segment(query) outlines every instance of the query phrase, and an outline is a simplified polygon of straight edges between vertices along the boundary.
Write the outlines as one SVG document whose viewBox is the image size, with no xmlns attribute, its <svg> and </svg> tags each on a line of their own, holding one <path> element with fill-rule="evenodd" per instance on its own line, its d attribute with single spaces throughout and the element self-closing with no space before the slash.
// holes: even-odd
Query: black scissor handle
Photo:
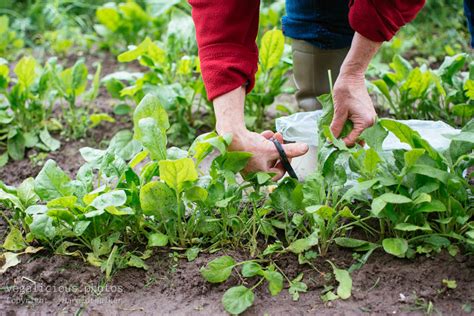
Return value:
<svg viewBox="0 0 474 316">
<path fill-rule="evenodd" d="M 289 176 L 297 180 L 298 180 L 298 178 L 294 170 L 289 161 L 285 151 L 284 150 L 281 143 L 276 139 L 272 137 L 270 139 L 274 144 L 280 156 L 280 161 L 281 161 L 284 168 L 287 172 Z"/>
</svg>

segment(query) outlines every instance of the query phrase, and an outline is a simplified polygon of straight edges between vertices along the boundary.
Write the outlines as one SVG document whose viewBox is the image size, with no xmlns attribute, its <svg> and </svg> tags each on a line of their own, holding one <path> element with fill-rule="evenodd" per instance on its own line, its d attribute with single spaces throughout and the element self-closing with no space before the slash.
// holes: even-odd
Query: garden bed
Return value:
<svg viewBox="0 0 474 316">
<path fill-rule="evenodd" d="M 207 283 L 199 273 L 199 268 L 216 256 L 203 254 L 191 263 L 183 259 L 176 261 L 169 257 L 167 249 L 156 253 L 147 262 L 150 270 L 129 269 L 118 272 L 109 283 L 103 283 L 103 274 L 99 269 L 89 266 L 79 259 L 61 256 L 53 256 L 43 253 L 22 258 L 23 262 L 3 275 L 0 284 L 0 309 L 8 315 L 75 313 L 93 315 L 152 315 L 158 312 L 162 314 L 197 315 L 224 315 L 225 311 L 219 302 L 224 291 L 240 281 L 234 274 L 226 283 L 216 286 Z M 323 303 L 319 295 L 325 284 L 324 277 L 307 266 L 300 266 L 293 255 L 285 256 L 276 261 L 290 277 L 294 277 L 300 272 L 304 272 L 309 288 L 308 292 L 301 294 L 299 301 L 294 301 L 285 289 L 278 297 L 272 297 L 265 288 L 257 292 L 254 304 L 244 315 L 303 315 L 310 314 L 327 315 L 342 314 L 346 315 L 371 314 L 422 314 L 430 312 L 454 315 L 467 314 L 474 303 L 474 262 L 472 258 L 459 255 L 454 258 L 444 252 L 433 257 L 419 257 L 414 260 L 397 259 L 380 251 L 374 253 L 365 265 L 353 274 L 353 297 L 348 300 Z M 352 261 L 351 252 L 334 248 L 327 257 L 340 266 L 348 266 Z M 330 266 L 322 260 L 317 260 L 315 264 L 322 272 L 329 272 Z M 456 280 L 456 289 L 449 289 L 442 283 L 443 279 Z M 229 252 L 234 258 L 245 259 L 248 255 L 236 252 Z"/>
</svg>

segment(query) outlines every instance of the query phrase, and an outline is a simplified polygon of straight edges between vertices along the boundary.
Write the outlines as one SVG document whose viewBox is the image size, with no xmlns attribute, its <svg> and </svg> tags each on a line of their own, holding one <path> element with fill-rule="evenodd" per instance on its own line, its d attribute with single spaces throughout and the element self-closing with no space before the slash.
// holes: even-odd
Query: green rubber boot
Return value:
<svg viewBox="0 0 474 316">
<path fill-rule="evenodd" d="M 297 91 L 295 96 L 299 107 L 306 111 L 310 111 L 322 108 L 316 98 L 322 94 L 329 93 L 330 89 L 328 74 L 328 69 L 331 70 L 333 81 L 335 81 L 339 73 L 340 67 L 350 48 L 329 50 L 321 49 L 303 40 L 292 39 L 293 65 L 293 76 Z"/>
</svg>

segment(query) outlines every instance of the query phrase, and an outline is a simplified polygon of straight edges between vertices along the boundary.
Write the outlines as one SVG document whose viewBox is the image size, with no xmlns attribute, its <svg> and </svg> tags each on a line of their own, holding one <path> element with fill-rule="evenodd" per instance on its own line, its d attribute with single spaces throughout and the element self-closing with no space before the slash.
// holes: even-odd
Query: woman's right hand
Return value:
<svg viewBox="0 0 474 316">
<path fill-rule="evenodd" d="M 283 139 L 281 134 L 270 131 L 266 131 L 260 134 L 247 130 L 244 120 L 245 87 L 239 87 L 213 100 L 216 117 L 216 130 L 219 135 L 232 134 L 232 141 L 229 147 L 229 151 L 242 151 L 251 153 L 252 156 L 243 171 L 244 174 L 260 171 L 267 172 L 271 172 L 276 174 L 274 178 L 275 181 L 283 177 L 286 171 L 279 161 L 280 156 L 273 142 L 268 139 L 273 137 L 283 144 Z M 300 143 L 282 145 L 289 159 L 303 155 L 308 151 L 308 145 Z"/>
</svg>

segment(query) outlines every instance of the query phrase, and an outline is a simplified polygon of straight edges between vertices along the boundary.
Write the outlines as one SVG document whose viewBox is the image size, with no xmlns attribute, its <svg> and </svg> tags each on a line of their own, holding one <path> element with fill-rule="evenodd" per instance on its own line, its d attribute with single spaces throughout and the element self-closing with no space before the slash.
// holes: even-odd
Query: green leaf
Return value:
<svg viewBox="0 0 474 316">
<path fill-rule="evenodd" d="M 115 32 L 120 25 L 121 18 L 116 8 L 112 7 L 99 7 L 96 11 L 96 16 L 98 21 L 109 29 L 110 31 Z"/>
<path fill-rule="evenodd" d="M 301 282 L 301 281 L 303 277 L 303 273 L 300 273 L 297 277 L 290 282 L 290 288 L 288 289 L 289 293 L 292 297 L 293 301 L 297 301 L 299 298 L 299 293 L 303 293 L 307 291 L 307 285 L 303 282 Z"/>
<path fill-rule="evenodd" d="M 260 62 L 264 70 L 268 71 L 278 64 L 280 60 L 284 50 L 284 36 L 281 30 L 270 30 L 265 33 L 262 38 L 260 46 Z"/>
<path fill-rule="evenodd" d="M 134 125 L 134 136 L 139 142 L 143 141 L 147 144 L 143 144 L 146 148 L 153 152 L 154 158 L 165 159 L 166 157 L 166 130 L 170 127 L 166 111 L 157 97 L 150 94 L 147 94 L 141 101 L 135 110 L 133 117 Z M 159 139 L 152 139 L 156 137 Z"/>
<path fill-rule="evenodd" d="M 408 244 L 407 240 L 400 238 L 387 238 L 383 240 L 382 245 L 385 251 L 388 253 L 401 258 L 405 257 L 405 255 L 408 249 Z"/>
<path fill-rule="evenodd" d="M 223 282 L 229 278 L 232 272 L 232 270 L 236 263 L 232 257 L 228 256 L 221 256 L 209 262 L 206 266 L 200 269 L 201 274 L 208 282 L 215 283 L 219 283 Z"/>
<path fill-rule="evenodd" d="M 412 167 L 425 152 L 425 150 L 423 149 L 413 149 L 404 153 L 405 167 L 408 168 Z"/>
<path fill-rule="evenodd" d="M 384 141 L 388 134 L 387 130 L 384 129 L 378 121 L 376 124 L 369 128 L 364 130 L 361 135 L 361 137 L 368 145 L 368 146 L 376 151 L 381 151 L 382 149 L 382 145 Z"/>
<path fill-rule="evenodd" d="M 5 166 L 8 162 L 8 152 L 6 152 L 0 155 L 0 168 Z"/>
<path fill-rule="evenodd" d="M 208 192 L 207 190 L 203 188 L 198 186 L 194 186 L 186 191 L 186 198 L 190 201 L 198 201 L 205 202 L 208 196 Z"/>
<path fill-rule="evenodd" d="M 322 301 L 326 303 L 331 301 L 336 300 L 340 297 L 333 293 L 333 291 L 328 291 L 328 292 L 321 296 Z"/>
<path fill-rule="evenodd" d="M 185 254 L 187 258 L 188 262 L 190 262 L 194 261 L 197 257 L 200 251 L 201 251 L 200 248 L 196 247 L 191 247 L 186 250 Z"/>
<path fill-rule="evenodd" d="M 85 90 L 87 85 L 87 81 L 88 71 L 87 67 L 85 64 L 83 59 L 79 59 L 75 64 L 72 69 L 72 85 L 71 87 L 73 92 L 75 96 L 82 94 Z"/>
<path fill-rule="evenodd" d="M 438 75 L 442 78 L 443 82 L 448 82 L 446 83 L 452 84 L 453 82 L 453 77 L 455 73 L 462 69 L 466 61 L 467 54 L 462 53 L 454 56 L 446 56 L 445 59 L 437 71 Z"/>
<path fill-rule="evenodd" d="M 42 142 L 48 147 L 50 151 L 55 151 L 60 148 L 60 142 L 52 137 L 49 132 L 47 128 L 45 128 L 40 132 L 39 136 Z"/>
<path fill-rule="evenodd" d="M 117 208 L 116 206 L 108 206 L 103 209 L 106 211 L 110 214 L 117 216 L 131 215 L 135 214 L 134 210 L 132 208 L 128 207 Z"/>
<path fill-rule="evenodd" d="M 151 1 L 147 1 L 147 8 L 148 8 L 151 15 L 155 17 L 161 16 L 163 14 L 167 12 L 170 8 L 174 6 L 180 2 L 180 0 L 153 0 Z"/>
<path fill-rule="evenodd" d="M 138 129 L 140 132 L 141 137 L 139 140 L 145 149 L 146 148 L 150 153 L 150 156 L 152 160 L 159 161 L 167 158 L 166 150 L 166 146 L 167 140 L 165 131 L 159 127 L 156 121 L 152 118 L 144 118 L 139 120 L 138 125 Z"/>
<path fill-rule="evenodd" d="M 148 235 L 148 247 L 163 247 L 167 245 L 168 243 L 168 236 L 159 232 L 155 233 L 153 233 Z"/>
<path fill-rule="evenodd" d="M 413 165 L 409 170 L 409 172 L 426 176 L 431 178 L 436 179 L 445 184 L 447 184 L 448 181 L 450 177 L 449 173 L 443 170 L 433 167 L 426 165 Z"/>
<path fill-rule="evenodd" d="M 34 179 L 30 177 L 26 179 L 18 186 L 17 191 L 17 196 L 21 202 L 21 203 L 25 209 L 28 207 L 37 203 L 39 199 L 38 195 L 35 192 L 34 183 Z"/>
<path fill-rule="evenodd" d="M 114 114 L 120 116 L 128 115 L 128 114 L 132 112 L 132 110 L 131 106 L 125 103 L 120 103 L 116 105 L 115 104 L 113 111 Z M 113 81 L 109 81 L 106 83 L 108 83 Z"/>
<path fill-rule="evenodd" d="M 163 160 L 159 161 L 159 169 L 161 178 L 169 187 L 173 189 L 178 193 L 182 192 L 185 183 L 194 181 L 198 179 L 198 175 L 194 161 L 190 158 L 183 158 L 176 160 Z"/>
<path fill-rule="evenodd" d="M 392 102 L 392 98 L 390 94 L 389 88 L 386 82 L 383 79 L 373 80 L 372 82 L 374 85 L 379 91 L 390 103 Z"/>
<path fill-rule="evenodd" d="M 138 59 L 144 55 L 147 55 L 155 64 L 159 64 L 165 61 L 166 55 L 165 51 L 160 48 L 147 36 L 144 41 L 137 46 L 133 47 L 129 50 L 121 54 L 117 58 L 119 62 L 130 62 L 134 60 Z"/>
<path fill-rule="evenodd" d="M 141 207 L 145 215 L 163 216 L 163 214 L 170 214 L 174 213 L 177 209 L 177 203 L 176 196 L 174 193 L 165 183 L 157 181 L 152 181 L 143 186 L 140 190 L 140 201 Z"/>
<path fill-rule="evenodd" d="M 317 232 L 313 232 L 309 237 L 295 240 L 288 246 L 287 250 L 288 250 L 296 254 L 298 254 L 308 250 L 313 246 L 317 244 L 318 242 L 318 237 Z"/>
<path fill-rule="evenodd" d="M 115 119 L 106 113 L 98 113 L 96 114 L 92 114 L 89 116 L 90 122 L 91 120 L 90 128 L 94 128 L 103 122 L 109 122 L 114 123 L 115 121 Z"/>
<path fill-rule="evenodd" d="M 48 160 L 44 166 L 35 179 L 35 191 L 42 200 L 45 201 L 64 196 L 69 196 L 73 194 L 73 188 L 70 184 L 71 181 L 64 171 L 57 166 L 56 162 L 52 160 Z"/>
<path fill-rule="evenodd" d="M 20 60 L 15 67 L 14 71 L 18 78 L 18 82 L 23 89 L 28 89 L 34 82 L 36 78 L 36 68 L 37 62 L 33 57 L 24 56 Z"/>
<path fill-rule="evenodd" d="M 443 161 L 443 159 L 439 153 L 425 140 L 421 137 L 419 133 L 413 130 L 408 126 L 404 124 L 394 120 L 386 119 L 381 119 L 380 124 L 395 135 L 400 141 L 409 145 L 412 149 L 417 148 L 421 148 L 425 149 L 430 156 L 432 158 L 436 161 Z"/>
<path fill-rule="evenodd" d="M 129 267 L 142 268 L 140 269 L 148 270 L 149 267 L 145 263 L 140 257 L 136 256 L 131 254 L 127 264 Z"/>
<path fill-rule="evenodd" d="M 3 248 L 7 250 L 17 252 L 22 250 L 26 248 L 28 246 L 27 245 L 24 240 L 21 232 L 18 228 L 14 227 L 11 227 L 10 231 L 5 240 L 3 244 Z"/>
<path fill-rule="evenodd" d="M 263 271 L 261 265 L 256 262 L 252 261 L 251 261 L 243 264 L 241 273 L 243 277 L 247 277 L 247 278 L 255 276 L 261 274 Z"/>
<path fill-rule="evenodd" d="M 373 244 L 369 242 L 364 240 L 357 239 L 345 237 L 338 237 L 334 239 L 334 240 L 336 244 L 342 247 L 351 248 L 357 248 L 366 247 L 371 245 Z"/>
<path fill-rule="evenodd" d="M 97 97 L 99 93 L 100 83 L 100 78 L 102 67 L 103 66 L 99 63 L 96 70 L 94 77 L 92 81 L 90 89 L 87 93 L 86 97 L 84 98 L 89 102 L 90 102 L 94 101 Z"/>
<path fill-rule="evenodd" d="M 12 159 L 17 160 L 21 160 L 24 158 L 26 145 L 25 144 L 25 138 L 22 133 L 18 132 L 12 137 L 8 138 L 7 145 L 7 149 L 8 153 Z"/>
<path fill-rule="evenodd" d="M 443 285 L 447 286 L 446 287 L 450 289 L 454 289 L 457 288 L 457 284 L 456 280 L 443 279 L 442 281 Z"/>
<path fill-rule="evenodd" d="M 279 294 L 283 288 L 283 275 L 280 273 L 276 271 L 264 271 L 263 274 L 264 278 L 268 281 L 268 288 L 272 296 L 275 296 Z"/>
<path fill-rule="evenodd" d="M 288 177 L 281 181 L 278 186 L 270 195 L 272 206 L 276 209 L 282 211 L 299 211 L 302 207 L 302 201 L 303 197 L 302 186 L 299 182 L 294 179 Z"/>
<path fill-rule="evenodd" d="M 313 206 L 310 206 L 306 208 L 306 212 L 310 213 L 311 214 L 315 213 L 316 214 L 323 219 L 327 221 L 331 220 L 332 219 L 335 212 L 335 210 L 331 207 L 327 205 L 317 205 Z"/>
<path fill-rule="evenodd" d="M 451 110 L 453 114 L 460 117 L 465 119 L 469 119 L 473 117 L 474 115 L 474 104 L 457 104 L 452 107 Z M 468 80 L 472 82 L 473 88 L 472 86 L 473 91 L 471 96 L 471 100 L 474 100 L 474 81 L 472 80 Z"/>
<path fill-rule="evenodd" d="M 94 199 L 90 205 L 91 206 L 98 210 L 102 210 L 112 206 L 117 207 L 121 206 L 125 204 L 127 200 L 127 196 L 124 190 L 114 190 L 101 195 L 100 195 Z"/>
<path fill-rule="evenodd" d="M 115 245 L 109 255 L 107 261 L 105 261 L 103 266 L 101 266 L 103 272 L 105 269 L 106 276 L 106 280 L 109 280 L 111 276 L 114 265 L 115 260 L 117 256 L 118 247 L 119 246 Z"/>
<path fill-rule="evenodd" d="M 38 214 L 33 216 L 33 220 L 29 226 L 30 231 L 36 238 L 44 240 L 49 240 L 53 239 L 56 235 L 56 229 L 53 225 L 53 219 L 46 214 Z M 28 208 L 27 211 L 28 214 Z"/>
<path fill-rule="evenodd" d="M 127 162 L 133 158 L 141 151 L 142 147 L 140 143 L 137 140 L 133 139 L 133 133 L 128 130 L 122 130 L 117 132 L 111 140 L 107 151 L 113 152 Z M 135 167 L 131 165 L 132 168 Z"/>
<path fill-rule="evenodd" d="M 336 281 L 340 282 L 339 283 L 337 290 L 337 294 L 342 300 L 347 299 L 351 296 L 352 286 L 352 279 L 348 271 L 346 270 L 340 269 L 335 266 L 332 262 L 328 261 L 331 265 L 332 266 Z"/>
<path fill-rule="evenodd" d="M 420 226 L 408 223 L 399 223 L 393 228 L 400 231 L 432 231 L 432 230 L 428 224 L 426 222 L 424 226 Z"/>
<path fill-rule="evenodd" d="M 369 174 L 373 174 L 377 170 L 377 166 L 381 159 L 375 149 L 371 148 L 369 148 L 369 149 L 365 151 L 365 155 L 364 157 L 363 164 L 364 172 L 366 172 Z"/>
<path fill-rule="evenodd" d="M 246 286 L 236 286 L 229 289 L 225 292 L 222 298 L 222 303 L 226 311 L 231 314 L 237 315 L 243 312 L 253 304 L 254 300 L 254 294 L 252 290 L 245 287 Z"/>
<path fill-rule="evenodd" d="M 474 132 L 470 132 L 464 131 L 459 134 L 452 136 L 448 137 L 453 141 L 458 141 L 465 142 L 474 143 Z"/>
<path fill-rule="evenodd" d="M 383 209 L 384 209 L 387 204 L 403 204 L 412 202 L 413 201 L 409 198 L 405 196 L 398 194 L 390 193 L 386 193 L 376 198 L 372 201 L 372 205 L 371 211 L 374 216 L 378 216 Z"/>
<path fill-rule="evenodd" d="M 373 180 L 369 180 L 361 182 L 356 183 L 355 185 L 348 190 L 346 192 L 341 199 L 342 200 L 349 201 L 349 202 L 353 199 L 358 197 L 377 183 L 380 181 L 377 179 L 371 179 Z"/>
<path fill-rule="evenodd" d="M 397 76 L 401 79 L 407 78 L 410 73 L 413 69 L 409 62 L 401 56 L 397 54 L 393 58 L 392 63 L 390 63 L 390 67 L 396 72 Z"/>
<path fill-rule="evenodd" d="M 415 213 L 423 213 L 440 212 L 444 212 L 447 210 L 445 204 L 439 200 L 432 200 L 432 201 L 425 203 L 421 204 L 415 211 Z"/>
</svg>

